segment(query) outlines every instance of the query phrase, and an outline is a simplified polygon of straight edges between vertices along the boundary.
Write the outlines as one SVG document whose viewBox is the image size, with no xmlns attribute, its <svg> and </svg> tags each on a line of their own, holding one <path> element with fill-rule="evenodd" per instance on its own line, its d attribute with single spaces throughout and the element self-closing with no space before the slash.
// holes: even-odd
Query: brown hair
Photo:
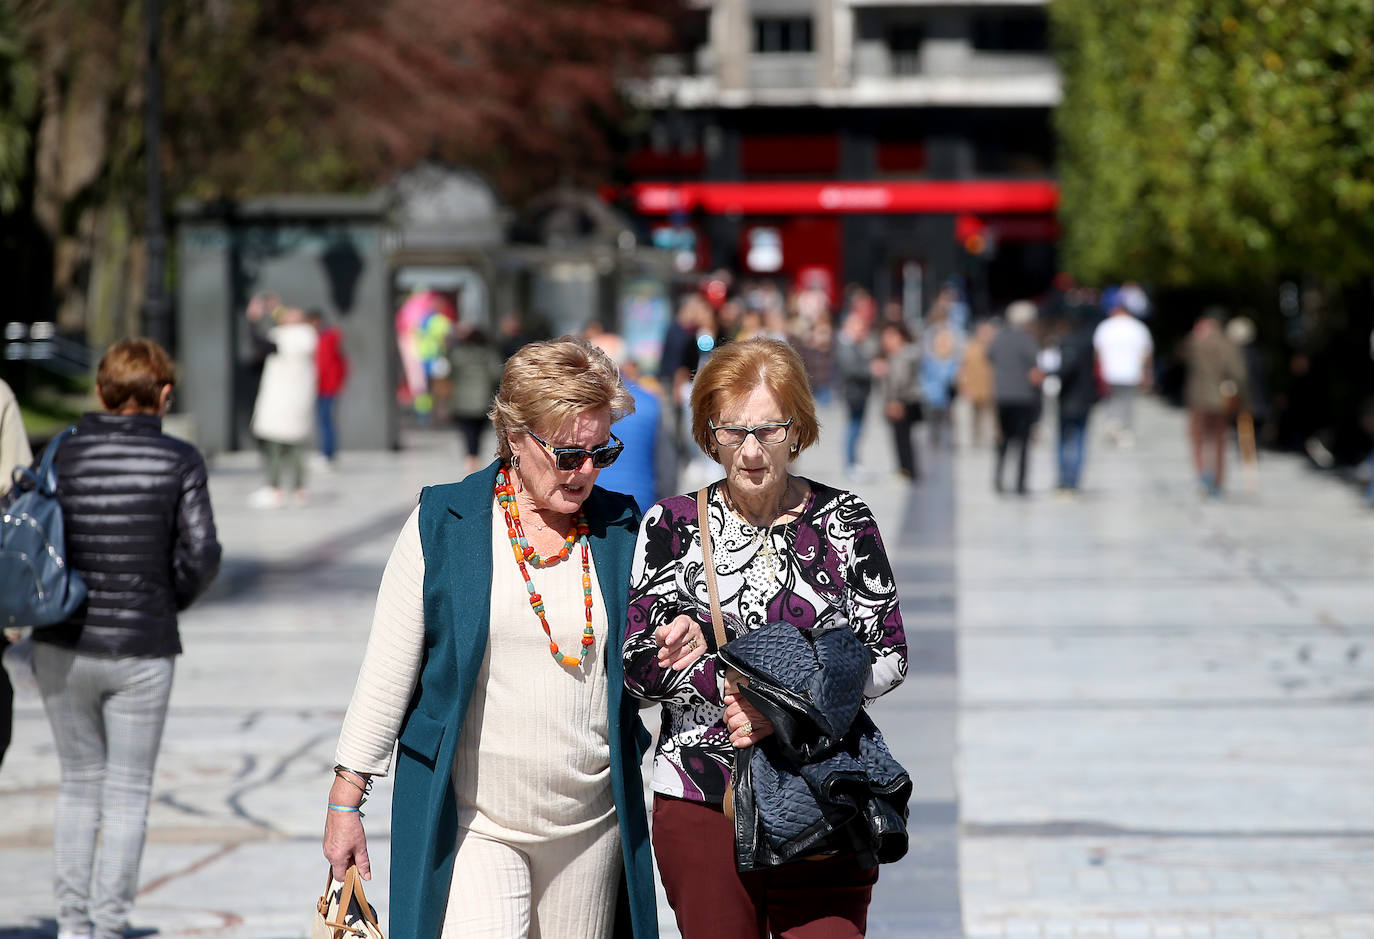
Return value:
<svg viewBox="0 0 1374 939">
<path fill-rule="evenodd" d="M 154 413 L 160 410 L 162 388 L 167 385 L 175 385 L 176 379 L 174 363 L 168 353 L 153 339 L 135 338 L 120 341 L 111 346 L 102 357 L 97 371 L 97 386 L 101 400 L 108 411 L 117 412 L 133 410 Z"/>
<path fill-rule="evenodd" d="M 605 353 L 585 339 L 566 335 L 559 339 L 525 344 L 507 361 L 489 417 L 496 431 L 499 457 L 507 460 L 511 457 L 510 435 L 522 433 L 532 428 L 538 433 L 552 433 L 577 414 L 606 408 L 610 410 L 612 422 L 634 411 L 634 401 L 622 382 L 617 368 Z"/>
<path fill-rule="evenodd" d="M 814 401 L 801 358 L 791 345 L 779 340 L 758 338 L 728 343 L 717 348 L 696 375 L 691 396 L 693 437 L 698 446 L 713 459 L 717 459 L 709 424 L 729 405 L 741 399 L 759 385 L 767 387 L 780 404 L 784 415 L 793 419 L 791 439 L 797 453 L 818 441 L 819 427 Z"/>
</svg>

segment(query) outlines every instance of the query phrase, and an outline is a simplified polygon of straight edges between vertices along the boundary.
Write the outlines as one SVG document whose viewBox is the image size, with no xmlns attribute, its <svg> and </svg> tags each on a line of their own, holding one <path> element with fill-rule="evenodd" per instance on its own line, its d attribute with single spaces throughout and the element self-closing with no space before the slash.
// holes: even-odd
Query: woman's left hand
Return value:
<svg viewBox="0 0 1374 939">
<path fill-rule="evenodd" d="M 665 667 L 680 671 L 689 667 L 707 651 L 700 624 L 685 614 L 681 614 L 668 624 L 655 630 L 654 638 L 659 647 L 658 656 L 659 667 Z"/>
<path fill-rule="evenodd" d="M 754 745 L 774 732 L 773 726 L 742 695 L 726 694 L 724 698 L 726 708 L 724 717 L 732 745 L 738 749 Z"/>
</svg>

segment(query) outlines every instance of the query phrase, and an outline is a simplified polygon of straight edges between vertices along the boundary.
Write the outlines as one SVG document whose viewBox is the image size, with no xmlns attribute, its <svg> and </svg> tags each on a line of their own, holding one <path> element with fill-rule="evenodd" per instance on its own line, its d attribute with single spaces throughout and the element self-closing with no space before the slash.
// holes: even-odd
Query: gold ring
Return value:
<svg viewBox="0 0 1374 939">
<path fill-rule="evenodd" d="M 699 641 L 693 636 L 685 645 L 685 649 L 688 651 L 693 651 L 699 647 Z"/>
<path fill-rule="evenodd" d="M 748 736 L 752 735 L 753 731 L 752 723 L 747 721 L 740 727 L 740 731 L 745 735 Z"/>
</svg>

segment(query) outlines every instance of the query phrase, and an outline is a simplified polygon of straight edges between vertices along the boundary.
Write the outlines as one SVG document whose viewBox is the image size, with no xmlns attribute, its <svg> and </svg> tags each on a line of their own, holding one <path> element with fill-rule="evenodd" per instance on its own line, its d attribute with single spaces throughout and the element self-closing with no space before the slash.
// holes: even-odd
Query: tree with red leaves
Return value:
<svg viewBox="0 0 1374 939">
<path fill-rule="evenodd" d="M 182 195 L 212 200 L 278 192 L 335 192 L 369 190 L 426 158 L 477 169 L 514 202 L 556 182 L 593 183 L 602 179 L 612 157 L 608 141 L 627 115 L 620 88 L 670 42 L 680 0 L 188 0 L 165 4 L 162 47 L 165 96 L 163 158 L 170 205 Z M 142 138 L 142 4 L 133 0 L 11 0 L 13 40 L 37 70 L 39 91 L 28 175 L 10 188 L 33 195 L 13 212 L 31 213 L 53 246 L 52 295 L 60 323 L 73 330 L 101 320 L 89 339 L 98 343 L 129 332 L 141 293 Z"/>
</svg>

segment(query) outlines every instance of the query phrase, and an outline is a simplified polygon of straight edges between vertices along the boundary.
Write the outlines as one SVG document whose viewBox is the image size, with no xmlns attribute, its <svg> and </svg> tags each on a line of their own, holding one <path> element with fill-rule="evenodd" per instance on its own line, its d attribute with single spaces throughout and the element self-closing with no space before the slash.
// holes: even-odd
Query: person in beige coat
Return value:
<svg viewBox="0 0 1374 939">
<path fill-rule="evenodd" d="M 1196 323 L 1184 346 L 1187 376 L 1184 388 L 1184 401 L 1189 413 L 1189 434 L 1193 464 L 1202 492 L 1213 498 L 1219 497 L 1224 487 L 1225 455 L 1230 425 L 1241 403 L 1248 398 L 1245 364 L 1241 352 L 1222 330 L 1219 315 L 1209 310 Z"/>
<path fill-rule="evenodd" d="M 319 335 L 301 309 L 285 307 L 270 312 L 255 300 L 246 312 L 261 344 L 270 350 L 265 360 L 251 424 L 253 435 L 263 442 L 267 461 L 267 486 L 250 495 L 250 505 L 261 508 L 278 508 L 287 501 L 283 484 L 289 472 L 294 502 L 301 503 L 306 500 L 304 453 L 315 427 L 315 406 L 317 383 L 315 355 Z"/>
<path fill-rule="evenodd" d="M 12 487 L 13 470 L 19 466 L 30 466 L 33 458 L 17 400 L 9 385 L 0 379 L 0 475 L 0 496 Z"/>
<path fill-rule="evenodd" d="M 984 433 L 992 411 L 994 388 L 992 367 L 987 355 L 987 349 L 996 333 L 996 327 L 987 321 L 978 326 L 973 337 L 966 345 L 963 360 L 956 378 L 957 394 L 969 402 L 971 409 L 971 440 L 976 445 L 981 445 L 984 439 Z"/>
<path fill-rule="evenodd" d="M 16 397 L 8 384 L 0 379 L 0 475 L 0 497 L 12 487 L 13 470 L 18 466 L 30 466 L 33 458 Z M 12 725 L 13 687 L 4 668 L 0 667 L 0 761 L 2 761 L 11 739 Z M 12 641 L 19 635 L 18 631 L 5 630 L 0 636 L 0 655 Z"/>
</svg>

